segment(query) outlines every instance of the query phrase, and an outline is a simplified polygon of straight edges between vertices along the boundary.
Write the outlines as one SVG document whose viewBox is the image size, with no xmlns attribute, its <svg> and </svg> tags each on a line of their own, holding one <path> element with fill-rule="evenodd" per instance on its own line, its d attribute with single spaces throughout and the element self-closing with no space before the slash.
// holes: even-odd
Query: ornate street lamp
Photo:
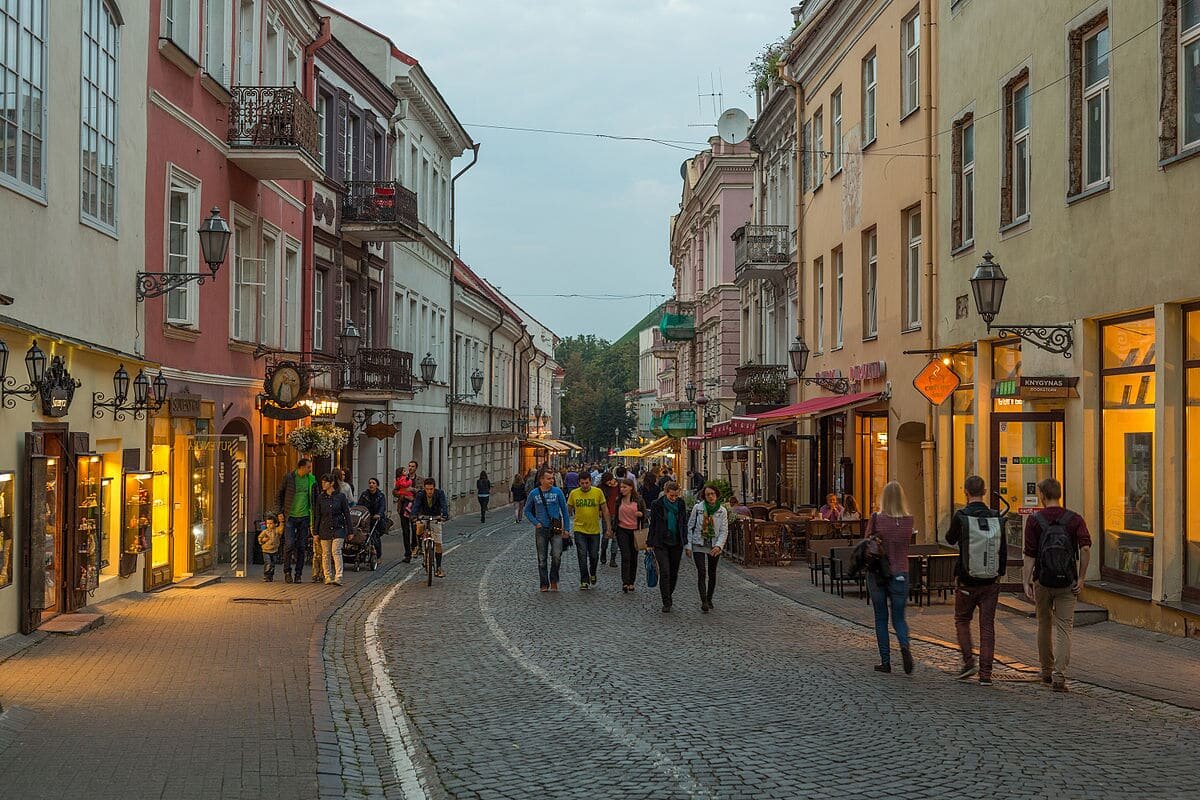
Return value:
<svg viewBox="0 0 1200 800">
<path fill-rule="evenodd" d="M 348 320 L 343 331 L 339 337 L 340 346 L 343 357 L 348 361 L 353 361 L 357 356 L 362 337 L 353 322 Z"/>
<path fill-rule="evenodd" d="M 203 222 L 197 232 L 200 243 L 201 255 L 210 270 L 209 275 L 202 272 L 138 272 L 136 276 L 137 280 L 137 301 L 140 302 L 148 298 L 158 297 L 193 282 L 202 285 L 208 278 L 215 280 L 218 270 L 225 260 L 231 235 L 231 231 L 228 224 L 220 215 L 220 207 L 214 206 L 211 210 L 211 216 Z"/>
<path fill-rule="evenodd" d="M 468 393 L 447 395 L 446 402 L 447 406 L 462 404 L 473 398 L 478 396 L 483 386 L 484 378 L 482 371 L 477 367 L 470 375 L 470 384 L 472 391 L 469 395 Z"/>
<path fill-rule="evenodd" d="M 154 398 L 156 407 L 160 407 L 166 402 L 168 386 L 167 381 L 160 370 L 153 381 Z"/>
<path fill-rule="evenodd" d="M 47 363 L 47 358 L 44 352 L 40 348 L 35 340 L 26 355 L 24 360 L 31 385 L 36 386 L 41 383 L 44 376 Z"/>
<path fill-rule="evenodd" d="M 969 280 L 974 298 L 977 312 L 984 321 L 989 333 L 997 330 L 1000 339 L 1019 338 L 1048 352 L 1060 354 L 1067 358 L 1072 357 L 1073 339 L 1073 325 L 992 325 L 993 321 L 1001 309 L 1005 287 L 1008 279 L 999 264 L 994 262 L 992 254 L 988 250 Z"/>
<path fill-rule="evenodd" d="M 685 395 L 689 403 L 693 403 L 696 401 L 697 391 L 696 385 L 690 379 L 685 387 Z"/>
<path fill-rule="evenodd" d="M 26 368 L 30 376 L 30 383 L 22 386 L 18 386 L 15 378 L 7 375 L 7 369 L 10 352 L 5 342 L 0 339 L 0 406 L 11 409 L 16 407 L 16 396 L 32 400 L 38 394 L 38 385 L 45 369 L 45 354 L 37 346 L 35 341 L 25 357 Z M 36 370 L 38 377 L 37 382 L 33 378 Z"/>
<path fill-rule="evenodd" d="M 826 377 L 810 378 L 804 377 L 811 350 L 801 337 L 797 336 L 789 346 L 789 358 L 798 382 L 814 384 L 832 393 L 843 395 L 848 394 L 850 388 L 849 381 L 843 377 L 830 378 Z"/>
<path fill-rule="evenodd" d="M 484 376 L 482 372 L 478 367 L 472 373 L 470 377 L 470 382 L 473 395 L 478 395 L 482 388 L 484 380 Z"/>
<path fill-rule="evenodd" d="M 123 421 L 128 413 L 136 419 L 143 419 L 146 413 L 157 411 L 166 402 L 167 382 L 161 371 L 151 381 L 141 369 L 132 383 L 134 395 L 132 404 L 127 404 L 131 382 L 128 373 L 122 363 L 113 374 L 113 396 L 107 399 L 99 392 L 93 393 L 92 418 L 101 419 L 106 409 L 110 411 L 116 421 Z"/>
<path fill-rule="evenodd" d="M 426 356 L 419 362 L 422 382 L 427 385 L 432 384 L 435 379 L 437 364 L 431 353 L 427 352 Z"/>
<path fill-rule="evenodd" d="M 114 392 L 114 398 L 120 404 L 124 404 L 128 396 L 130 381 L 129 376 L 122 363 L 114 374 L 113 380 Z"/>
</svg>

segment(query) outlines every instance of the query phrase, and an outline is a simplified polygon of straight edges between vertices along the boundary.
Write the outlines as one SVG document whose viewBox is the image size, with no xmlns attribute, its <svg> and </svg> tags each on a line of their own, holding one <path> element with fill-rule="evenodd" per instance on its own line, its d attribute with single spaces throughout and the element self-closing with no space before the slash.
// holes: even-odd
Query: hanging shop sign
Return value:
<svg viewBox="0 0 1200 800">
<path fill-rule="evenodd" d="M 307 395 L 309 389 L 307 372 L 300 364 L 290 361 L 282 361 L 268 368 L 264 381 L 264 388 L 268 399 L 278 407 L 284 409 L 291 409 L 303 398 Z"/>
<path fill-rule="evenodd" d="M 202 396 L 190 393 L 185 387 L 184 391 L 170 395 L 168 399 L 168 408 L 170 416 L 178 418 L 200 418 L 202 409 L 201 404 Z"/>
<path fill-rule="evenodd" d="M 875 361 L 857 365 L 851 366 L 849 372 L 851 381 L 865 382 L 881 380 L 886 377 L 886 363 L 883 361 Z"/>
<path fill-rule="evenodd" d="M 945 364 L 940 360 L 932 360 L 917 375 L 913 381 L 914 388 L 932 404 L 938 406 L 945 402 L 961 384 L 960 378 L 951 367 Z"/>
<path fill-rule="evenodd" d="M 38 386 L 43 415 L 54 418 L 59 418 L 67 415 L 76 389 L 81 386 L 81 382 L 72 377 L 66 367 L 62 356 L 55 355 Z"/>
<path fill-rule="evenodd" d="M 371 438 L 379 440 L 385 440 L 393 438 L 399 431 L 399 427 L 393 424 L 382 422 L 378 422 L 367 425 L 363 432 L 365 436 Z"/>
<path fill-rule="evenodd" d="M 310 410 L 307 405 L 301 404 L 288 408 L 284 408 L 265 398 L 261 402 L 259 410 L 264 417 L 281 421 L 290 421 L 304 419 L 310 416 Z"/>
<path fill-rule="evenodd" d="M 1030 400 L 1079 397 L 1077 389 L 1078 377 L 1057 376 L 1033 377 L 1024 376 L 1017 378 L 998 381 L 993 385 L 993 398 L 1007 398 Z"/>
<path fill-rule="evenodd" d="M 717 423 L 710 427 L 707 434 L 709 438 L 715 438 L 756 433 L 757 417 L 734 417 L 729 420 Z"/>
</svg>

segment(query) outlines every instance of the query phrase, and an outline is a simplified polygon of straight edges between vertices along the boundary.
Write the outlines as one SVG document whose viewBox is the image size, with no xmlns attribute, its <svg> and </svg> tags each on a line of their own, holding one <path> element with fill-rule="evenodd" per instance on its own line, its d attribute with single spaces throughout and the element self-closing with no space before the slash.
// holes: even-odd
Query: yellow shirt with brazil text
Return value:
<svg viewBox="0 0 1200 800">
<path fill-rule="evenodd" d="M 585 491 L 578 488 L 571 491 L 568 500 L 568 506 L 574 509 L 573 532 L 584 534 L 601 534 L 601 510 L 606 501 L 603 491 L 594 486 Z"/>
</svg>

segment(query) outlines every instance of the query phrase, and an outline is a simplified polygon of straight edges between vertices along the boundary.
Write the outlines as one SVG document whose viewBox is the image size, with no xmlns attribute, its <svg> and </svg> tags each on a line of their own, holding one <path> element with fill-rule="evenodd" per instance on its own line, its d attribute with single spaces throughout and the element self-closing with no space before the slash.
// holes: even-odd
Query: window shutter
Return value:
<svg viewBox="0 0 1200 800">
<path fill-rule="evenodd" d="M 346 152 L 345 147 L 345 137 L 347 121 L 348 106 L 345 93 L 339 89 L 336 94 L 334 102 L 334 124 L 333 141 L 334 167 L 330 174 L 340 180 L 345 173 Z"/>
<path fill-rule="evenodd" d="M 375 134 L 374 115 L 364 109 L 360 128 L 363 132 L 363 172 L 359 178 L 363 180 L 372 181 L 376 179 L 375 172 L 375 146 L 376 138 Z"/>
<path fill-rule="evenodd" d="M 354 180 L 366 180 L 364 152 L 365 147 L 367 124 L 365 112 L 360 110 L 349 112 L 357 115 L 358 121 L 354 144 L 354 162 L 352 165 Z"/>
</svg>

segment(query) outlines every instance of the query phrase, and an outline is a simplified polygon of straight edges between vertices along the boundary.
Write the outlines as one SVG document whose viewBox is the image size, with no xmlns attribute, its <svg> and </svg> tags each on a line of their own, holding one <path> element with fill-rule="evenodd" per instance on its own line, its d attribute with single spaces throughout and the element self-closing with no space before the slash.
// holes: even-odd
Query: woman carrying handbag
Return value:
<svg viewBox="0 0 1200 800">
<path fill-rule="evenodd" d="M 911 675 L 913 668 L 908 626 L 904 615 L 909 588 L 907 570 L 909 545 L 914 535 L 914 519 L 908 512 L 902 487 L 895 480 L 885 485 L 882 491 L 879 512 L 871 515 L 865 537 L 878 537 L 882 542 L 891 570 L 890 576 L 881 575 L 879 581 L 873 575 L 866 581 L 874 610 L 875 630 L 881 661 L 874 669 L 879 672 L 891 673 L 888 625 L 889 612 L 900 647 L 904 672 Z"/>
<path fill-rule="evenodd" d="M 637 493 L 634 481 L 627 478 L 619 482 L 619 496 L 616 503 L 616 512 L 614 516 L 615 536 L 621 555 L 622 592 L 629 592 L 634 590 L 636 578 L 638 552 L 636 542 L 636 534 L 646 516 L 646 509 Z"/>
<path fill-rule="evenodd" d="M 718 562 L 729 534 L 729 521 L 728 510 L 719 502 L 719 490 L 709 483 L 701 489 L 700 499 L 693 507 L 688 523 L 686 554 L 694 560 L 697 570 L 697 580 L 702 612 L 707 613 L 712 610 Z"/>
</svg>

